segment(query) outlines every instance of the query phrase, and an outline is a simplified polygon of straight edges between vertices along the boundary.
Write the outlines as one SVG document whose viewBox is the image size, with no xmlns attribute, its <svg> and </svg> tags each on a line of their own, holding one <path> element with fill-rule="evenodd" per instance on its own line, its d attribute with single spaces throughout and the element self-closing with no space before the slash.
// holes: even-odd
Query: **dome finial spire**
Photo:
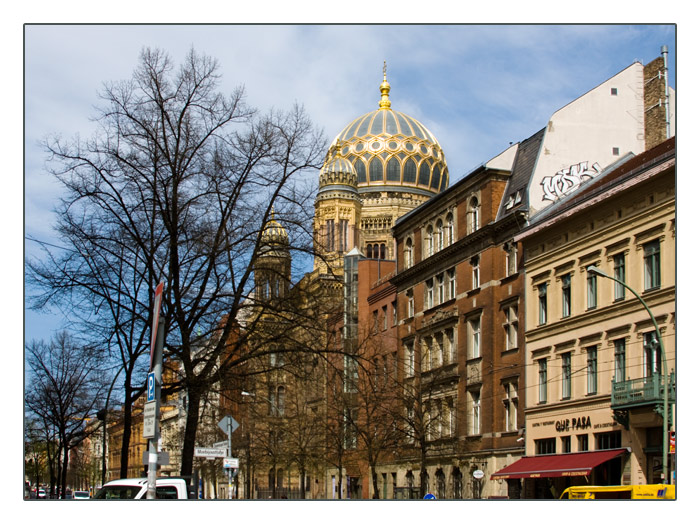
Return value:
<svg viewBox="0 0 700 524">
<path fill-rule="evenodd" d="M 384 61 L 383 70 L 383 81 L 380 87 L 381 99 L 379 103 L 379 107 L 383 109 L 388 109 L 391 107 L 391 103 L 389 97 L 390 86 L 386 79 L 386 69 L 387 71 L 386 61 Z"/>
</svg>

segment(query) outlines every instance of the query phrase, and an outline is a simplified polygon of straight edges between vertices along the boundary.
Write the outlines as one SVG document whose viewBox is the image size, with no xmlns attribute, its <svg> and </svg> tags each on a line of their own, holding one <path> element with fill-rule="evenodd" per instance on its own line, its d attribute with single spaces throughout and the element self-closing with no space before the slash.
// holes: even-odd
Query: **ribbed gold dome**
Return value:
<svg viewBox="0 0 700 524">
<path fill-rule="evenodd" d="M 328 159 L 324 164 L 321 169 L 319 177 L 319 192 L 335 189 L 342 189 L 357 192 L 357 175 L 354 168 L 348 159 L 338 156 L 338 147 L 331 148 L 331 151 L 335 150 L 335 154 L 331 156 L 329 151 Z"/>
<path fill-rule="evenodd" d="M 357 176 L 357 185 L 361 193 L 378 189 L 376 186 L 394 187 L 398 190 L 418 193 L 430 196 L 447 188 L 449 184 L 449 176 L 444 154 L 440 145 L 434 136 L 425 126 L 415 119 L 403 113 L 393 110 L 389 98 L 390 86 L 386 80 L 386 71 L 380 88 L 381 98 L 378 109 L 353 120 L 337 136 L 328 152 L 327 158 L 341 158 L 346 160 L 352 165 Z"/>
<path fill-rule="evenodd" d="M 289 239 L 287 231 L 280 223 L 275 220 L 274 208 L 271 213 L 270 221 L 268 221 L 262 234 L 262 242 L 269 245 L 274 244 L 288 245 Z"/>
</svg>

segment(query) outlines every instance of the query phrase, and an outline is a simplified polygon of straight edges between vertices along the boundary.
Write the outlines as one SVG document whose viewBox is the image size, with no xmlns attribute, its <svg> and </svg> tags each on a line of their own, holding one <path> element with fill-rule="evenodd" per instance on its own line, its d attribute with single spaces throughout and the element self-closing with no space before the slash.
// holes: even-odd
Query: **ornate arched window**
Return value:
<svg viewBox="0 0 700 524">
<path fill-rule="evenodd" d="M 407 238 L 405 242 L 404 253 L 404 261 L 405 269 L 412 267 L 414 263 L 413 243 L 411 238 Z"/>
<path fill-rule="evenodd" d="M 433 229 L 432 225 L 427 227 L 425 239 L 425 250 L 426 258 L 431 256 L 434 252 L 434 248 Z"/>
<path fill-rule="evenodd" d="M 454 241 L 454 222 L 452 213 L 449 213 L 446 218 L 445 235 L 445 243 L 447 246 L 451 245 Z"/>
<path fill-rule="evenodd" d="M 436 224 L 436 228 L 434 233 L 435 235 L 435 250 L 438 251 L 442 250 L 444 247 L 444 237 L 443 224 L 442 220 L 438 220 Z"/>
<path fill-rule="evenodd" d="M 479 214 L 480 208 L 478 200 L 475 196 L 469 201 L 468 211 L 468 215 L 467 219 L 468 223 L 468 232 L 471 233 L 475 232 L 480 226 L 479 221 Z"/>
</svg>

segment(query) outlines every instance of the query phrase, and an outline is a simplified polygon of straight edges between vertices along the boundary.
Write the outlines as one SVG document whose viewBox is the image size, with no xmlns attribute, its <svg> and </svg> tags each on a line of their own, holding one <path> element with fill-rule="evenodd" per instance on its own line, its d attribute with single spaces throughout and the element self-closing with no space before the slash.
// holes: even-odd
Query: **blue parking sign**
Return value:
<svg viewBox="0 0 700 524">
<path fill-rule="evenodd" d="M 150 372 L 147 377 L 147 403 L 155 400 L 155 372 Z"/>
</svg>

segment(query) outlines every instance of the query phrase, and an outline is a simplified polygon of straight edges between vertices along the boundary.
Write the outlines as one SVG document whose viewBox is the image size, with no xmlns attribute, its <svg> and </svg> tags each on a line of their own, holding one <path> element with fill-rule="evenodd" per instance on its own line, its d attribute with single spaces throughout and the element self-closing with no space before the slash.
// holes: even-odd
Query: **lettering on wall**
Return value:
<svg viewBox="0 0 700 524">
<path fill-rule="evenodd" d="M 600 174 L 601 170 L 599 165 L 595 162 L 589 169 L 587 160 L 573 165 L 568 168 L 560 170 L 553 176 L 547 176 L 542 179 L 541 184 L 544 195 L 542 199 L 547 200 L 554 201 L 566 195 L 579 187 L 582 182 L 588 179 L 592 179 Z"/>
</svg>

